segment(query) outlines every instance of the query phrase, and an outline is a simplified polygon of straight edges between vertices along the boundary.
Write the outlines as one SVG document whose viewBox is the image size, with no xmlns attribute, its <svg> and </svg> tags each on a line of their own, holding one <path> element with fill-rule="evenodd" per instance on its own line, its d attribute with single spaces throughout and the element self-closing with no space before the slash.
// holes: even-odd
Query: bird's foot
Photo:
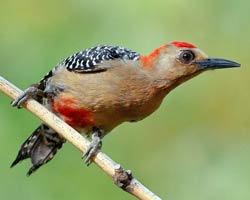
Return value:
<svg viewBox="0 0 250 200">
<path fill-rule="evenodd" d="M 98 128 L 98 130 L 96 130 L 92 133 L 91 138 L 92 136 L 92 140 L 89 146 L 86 151 L 83 155 L 82 158 L 84 158 L 84 161 L 88 167 L 92 162 L 93 155 L 94 156 L 95 156 L 101 148 L 102 144 L 101 136 L 101 132 Z"/>
<path fill-rule="evenodd" d="M 113 179 L 114 182 L 117 186 L 126 191 L 128 190 L 128 186 L 130 185 L 131 181 L 133 178 L 131 170 L 127 170 L 123 169 L 123 167 L 119 164 L 118 164 L 115 169 L 115 173 Z"/>
<path fill-rule="evenodd" d="M 14 107 L 21 108 L 23 104 L 24 103 L 30 98 L 32 97 L 41 96 L 43 95 L 43 91 L 39 89 L 38 89 L 37 85 L 33 85 L 29 87 L 20 94 L 16 99 L 11 102 L 11 105 Z"/>
</svg>

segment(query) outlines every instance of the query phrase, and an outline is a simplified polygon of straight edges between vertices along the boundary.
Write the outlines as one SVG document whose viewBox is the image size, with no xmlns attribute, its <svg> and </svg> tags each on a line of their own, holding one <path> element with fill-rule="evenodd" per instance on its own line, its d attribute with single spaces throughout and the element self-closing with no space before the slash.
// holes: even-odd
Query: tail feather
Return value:
<svg viewBox="0 0 250 200">
<path fill-rule="evenodd" d="M 61 147 L 65 141 L 65 140 L 60 137 L 56 132 L 44 124 L 43 124 L 38 127 L 26 141 L 22 144 L 20 149 L 16 158 L 11 165 L 13 168 L 16 164 L 25 159 L 30 158 L 31 160 L 32 165 L 27 174 L 28 176 L 30 175 L 40 167 L 50 161 Z"/>
</svg>

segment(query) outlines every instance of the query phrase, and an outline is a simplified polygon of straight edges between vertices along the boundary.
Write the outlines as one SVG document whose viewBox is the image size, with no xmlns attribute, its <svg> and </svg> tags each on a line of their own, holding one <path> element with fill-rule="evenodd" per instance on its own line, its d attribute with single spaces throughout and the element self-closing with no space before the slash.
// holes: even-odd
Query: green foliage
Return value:
<svg viewBox="0 0 250 200">
<path fill-rule="evenodd" d="M 113 0 L 101 1 L 72 0 L 50 1 L 13 0 L 0 2 L 0 74 L 23 89 L 40 79 L 51 68 L 65 57 L 79 50 L 99 44 L 111 44 L 124 46 L 145 54 L 164 43 L 175 40 L 192 42 L 211 56 L 226 58 L 240 62 L 242 68 L 219 70 L 204 74 L 179 87 L 167 97 L 160 109 L 153 115 L 141 122 L 133 124 L 123 124 L 105 138 L 103 150 L 115 160 L 132 171 L 139 180 L 164 199 L 187 200 L 229 199 L 250 199 L 250 139 L 249 68 L 250 24 L 249 1 L 217 0 L 204 1 L 192 0 L 149 1 L 137 0 L 117 1 Z M 1 199 L 39 200 L 94 199 L 135 199 L 114 186 L 109 178 L 95 166 L 86 167 L 80 159 L 81 154 L 68 144 L 60 151 L 54 160 L 28 178 L 25 175 L 30 163 L 25 161 L 10 171 L 9 166 L 14 158 L 20 145 L 39 124 L 39 120 L 26 111 L 13 108 L 9 105 L 10 99 L 0 94 L 0 189 Z"/>
</svg>

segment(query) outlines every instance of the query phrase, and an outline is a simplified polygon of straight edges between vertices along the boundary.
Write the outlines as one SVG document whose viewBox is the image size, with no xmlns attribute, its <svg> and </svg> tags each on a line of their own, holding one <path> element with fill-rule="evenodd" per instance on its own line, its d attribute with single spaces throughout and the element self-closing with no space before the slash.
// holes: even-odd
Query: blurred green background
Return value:
<svg viewBox="0 0 250 200">
<path fill-rule="evenodd" d="M 64 58 L 77 51 L 99 44 L 109 44 L 125 46 L 146 55 L 155 48 L 169 41 L 187 41 L 198 46 L 210 56 L 231 59 L 243 64 L 241 68 L 221 70 L 205 73 L 179 87 L 167 97 L 159 110 L 151 116 L 140 122 L 131 124 L 126 123 L 117 128 L 104 139 L 103 151 L 127 169 L 131 169 L 136 178 L 164 199 L 184 200 L 221 200 L 250 199 L 250 83 L 250 53 L 250 2 L 245 0 L 212 0 L 208 1 L 192 0 L 169 0 L 149 1 L 137 0 L 117 1 L 113 0 L 99 1 L 72 0 L 50 1 L 19 0 L 1 1 L 0 7 L 0 75 L 8 79 L 22 89 L 39 80 L 54 66 Z M 135 199 L 117 188 L 108 177 L 94 165 L 86 167 L 80 158 L 81 154 L 70 144 L 66 144 L 53 161 L 43 167 L 28 179 L 25 175 L 30 165 L 29 161 L 25 161 L 13 169 L 8 169 L 21 144 L 39 124 L 39 120 L 25 110 L 20 110 L 10 107 L 10 99 L 1 94 L 0 101 L 0 199 L 41 200 L 96 199 Z"/>
</svg>

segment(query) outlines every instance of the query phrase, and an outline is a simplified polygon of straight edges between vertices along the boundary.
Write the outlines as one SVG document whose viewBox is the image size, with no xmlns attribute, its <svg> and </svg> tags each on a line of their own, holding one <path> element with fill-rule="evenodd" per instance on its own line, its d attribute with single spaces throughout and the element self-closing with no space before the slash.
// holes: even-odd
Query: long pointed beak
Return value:
<svg viewBox="0 0 250 200">
<path fill-rule="evenodd" d="M 193 63 L 198 66 L 201 70 L 214 69 L 231 68 L 236 67 L 240 67 L 240 64 L 233 61 L 228 60 L 224 59 L 216 58 L 206 58 L 208 59 L 198 60 Z"/>
</svg>

